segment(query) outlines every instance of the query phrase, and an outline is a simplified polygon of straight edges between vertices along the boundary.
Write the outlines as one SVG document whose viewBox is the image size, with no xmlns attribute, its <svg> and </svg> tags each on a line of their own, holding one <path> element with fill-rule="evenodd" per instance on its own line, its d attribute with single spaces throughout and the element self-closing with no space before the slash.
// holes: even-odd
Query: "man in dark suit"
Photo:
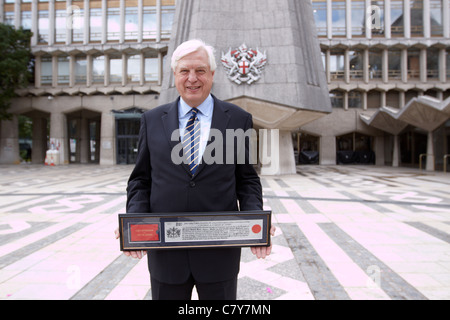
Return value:
<svg viewBox="0 0 450 320">
<path fill-rule="evenodd" d="M 210 93 L 216 66 L 212 48 L 197 40 L 191 40 L 180 45 L 175 51 L 172 58 L 172 67 L 175 79 L 175 84 L 180 96 L 176 101 L 145 112 L 142 116 L 137 160 L 128 182 L 127 213 L 202 212 L 263 210 L 262 187 L 258 176 L 249 160 L 249 143 L 236 144 L 234 148 L 229 148 L 231 141 L 226 141 L 226 130 L 247 130 L 252 128 L 252 116 L 237 106 L 219 100 Z M 190 299 L 194 284 L 200 299 L 236 299 L 237 283 L 241 252 L 240 248 L 210 248 L 206 249 L 160 249 L 147 252 L 153 299 Z M 200 161 L 208 149 L 208 141 L 211 130 L 222 133 L 224 148 L 213 151 L 223 155 L 223 160 L 212 163 Z M 252 247 L 252 252 L 259 258 L 263 258 L 270 254 L 271 247 Z M 175 158 L 181 153 L 173 152 L 179 143 L 183 143 L 182 154 L 188 154 L 189 160 L 180 164 Z M 235 161 L 240 151 L 245 153 L 245 162 L 226 161 L 227 152 L 233 152 Z M 185 144 L 184 139 L 190 132 L 189 126 L 201 134 Z M 146 253 L 139 251 L 131 251 L 124 254 L 140 259 Z M 194 150 L 194 144 L 197 153 L 190 157 L 189 149 Z M 181 132 L 179 140 L 173 138 L 179 136 L 173 133 Z M 238 150 L 240 144 L 245 150 Z M 276 230 L 272 227 L 271 234 Z"/>
</svg>

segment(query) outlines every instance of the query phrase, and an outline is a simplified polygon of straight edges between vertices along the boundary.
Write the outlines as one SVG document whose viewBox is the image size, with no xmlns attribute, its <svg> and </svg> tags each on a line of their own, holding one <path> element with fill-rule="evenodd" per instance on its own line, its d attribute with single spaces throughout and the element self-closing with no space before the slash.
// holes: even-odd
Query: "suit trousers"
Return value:
<svg viewBox="0 0 450 320">
<path fill-rule="evenodd" d="M 236 300 L 237 292 L 237 276 L 233 279 L 221 282 L 211 283 L 200 283 L 194 280 L 191 274 L 188 281 L 182 284 L 169 284 L 161 282 L 152 277 L 151 278 L 151 282 L 152 300 L 191 300 L 192 292 L 194 285 L 195 285 L 200 300 Z"/>
</svg>

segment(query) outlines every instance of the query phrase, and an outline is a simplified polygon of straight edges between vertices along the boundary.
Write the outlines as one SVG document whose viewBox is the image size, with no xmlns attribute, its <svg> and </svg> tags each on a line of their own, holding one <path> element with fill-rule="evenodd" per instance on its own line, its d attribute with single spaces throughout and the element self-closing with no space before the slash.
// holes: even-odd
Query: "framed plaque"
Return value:
<svg viewBox="0 0 450 320">
<path fill-rule="evenodd" d="M 125 214 L 119 214 L 120 247 L 121 251 L 160 249 L 185 248 L 228 247 L 270 246 L 271 211 L 237 211 L 239 212 L 177 213 Z"/>
</svg>

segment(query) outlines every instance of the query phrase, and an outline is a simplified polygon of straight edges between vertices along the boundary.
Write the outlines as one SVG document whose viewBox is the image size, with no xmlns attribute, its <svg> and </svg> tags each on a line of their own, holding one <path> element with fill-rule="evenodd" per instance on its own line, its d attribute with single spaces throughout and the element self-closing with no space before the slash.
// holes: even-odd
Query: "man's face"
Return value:
<svg viewBox="0 0 450 320">
<path fill-rule="evenodd" d="M 207 97 L 210 93 L 212 86 L 214 73 L 210 68 L 208 56 L 207 52 L 203 49 L 189 54 L 180 59 L 174 73 L 176 87 L 180 95 L 187 104 L 192 107 L 198 107 Z"/>
</svg>

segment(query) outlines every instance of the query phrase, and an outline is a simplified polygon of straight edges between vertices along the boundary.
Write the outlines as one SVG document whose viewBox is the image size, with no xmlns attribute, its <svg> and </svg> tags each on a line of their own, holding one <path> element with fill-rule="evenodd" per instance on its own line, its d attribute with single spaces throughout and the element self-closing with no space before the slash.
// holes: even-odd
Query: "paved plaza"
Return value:
<svg viewBox="0 0 450 320">
<path fill-rule="evenodd" d="M 264 260 L 257 260 L 247 248 L 243 249 L 238 286 L 238 299 L 254 300 L 385 299 L 450 299 L 450 174 L 422 171 L 415 169 L 367 166 L 300 166 L 297 175 L 272 177 L 262 176 L 265 209 L 272 210 L 274 223 L 277 229 L 273 242 L 273 254 Z M 132 166 L 73 165 L 52 167 L 36 165 L 18 165 L 14 166 L 0 166 L 0 299 L 69 299 L 132 300 L 152 299 L 146 259 L 136 260 L 124 256 L 119 250 L 119 243 L 114 236 L 114 230 L 117 226 L 117 213 L 124 213 L 126 198 L 125 188 Z"/>
</svg>

